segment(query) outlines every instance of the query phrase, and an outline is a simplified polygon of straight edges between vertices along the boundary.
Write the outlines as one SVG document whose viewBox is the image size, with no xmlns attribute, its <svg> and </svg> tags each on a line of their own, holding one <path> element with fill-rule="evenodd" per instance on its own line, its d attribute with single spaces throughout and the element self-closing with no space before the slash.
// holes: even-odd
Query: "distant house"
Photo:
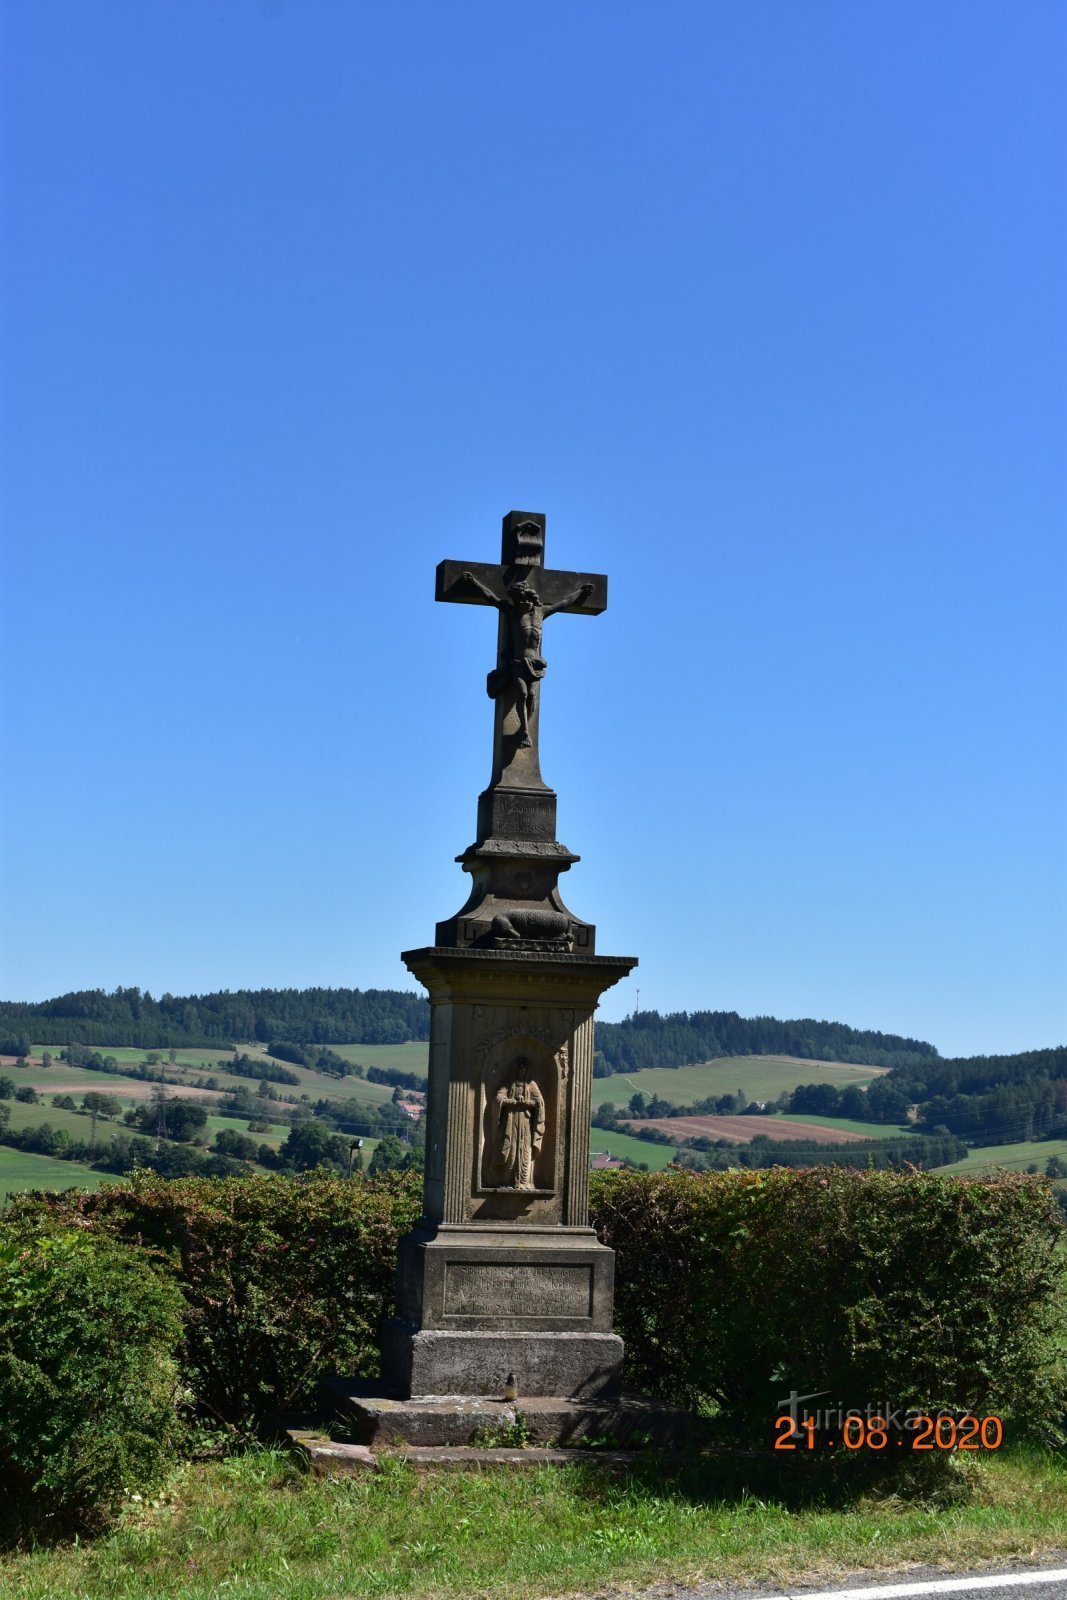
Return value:
<svg viewBox="0 0 1067 1600">
<path fill-rule="evenodd" d="M 593 1170 L 615 1169 L 621 1169 L 625 1166 L 623 1161 L 605 1152 L 592 1154 L 590 1165 Z"/>
</svg>

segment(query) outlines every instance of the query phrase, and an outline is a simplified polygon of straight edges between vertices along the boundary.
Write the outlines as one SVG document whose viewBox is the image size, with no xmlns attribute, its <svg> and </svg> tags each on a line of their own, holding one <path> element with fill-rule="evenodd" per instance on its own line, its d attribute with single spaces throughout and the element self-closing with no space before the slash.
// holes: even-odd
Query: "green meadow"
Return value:
<svg viewBox="0 0 1067 1600">
<path fill-rule="evenodd" d="M 28 1153 L 0 1144 L 0 1200 L 14 1193 L 35 1189 L 61 1191 L 72 1187 L 94 1190 L 103 1182 L 107 1181 L 108 1175 L 73 1162 L 58 1160 L 48 1156 Z"/>
<path fill-rule="evenodd" d="M 357 1062 L 367 1068 L 374 1066 L 418 1073 L 424 1077 L 428 1074 L 428 1041 L 408 1041 L 400 1044 L 372 1045 L 362 1044 L 331 1044 L 327 1047 L 346 1060 Z"/>
<path fill-rule="evenodd" d="M 51 1105 L 48 1097 L 44 1097 L 35 1104 L 28 1104 L 11 1100 L 4 1102 L 10 1113 L 9 1125 L 13 1130 L 20 1131 L 28 1127 L 48 1123 L 54 1130 L 65 1129 L 74 1139 L 89 1140 L 91 1133 L 91 1118 L 87 1115 L 56 1108 Z M 131 1132 L 121 1121 L 97 1117 L 97 1139 L 100 1144 L 110 1141 L 116 1131 Z"/>
<path fill-rule="evenodd" d="M 819 1128 L 835 1129 L 859 1134 L 866 1138 L 883 1139 L 899 1134 L 914 1134 L 913 1126 L 881 1123 L 851 1119 L 831 1117 L 813 1114 L 788 1112 L 782 1116 L 791 1123 L 803 1123 L 812 1127 L 812 1137 L 818 1137 Z M 767 1118 L 769 1136 L 774 1137 L 773 1124 L 782 1118 L 776 1113 Z"/>
<path fill-rule="evenodd" d="M 606 1152 L 618 1157 L 628 1159 L 639 1165 L 644 1163 L 650 1171 L 660 1171 L 667 1167 L 677 1153 L 675 1146 L 660 1144 L 642 1140 L 627 1134 L 593 1127 L 591 1131 L 591 1153 Z"/>
<path fill-rule="evenodd" d="M 691 1104 L 712 1095 L 720 1096 L 740 1091 L 753 1101 L 770 1101 L 802 1084 L 828 1083 L 840 1088 L 853 1084 L 863 1087 L 885 1070 L 874 1066 L 823 1062 L 784 1056 L 742 1056 L 715 1059 L 701 1064 L 672 1068 L 652 1068 L 593 1080 L 593 1105 L 610 1101 L 617 1105 L 625 1104 L 634 1092 L 660 1096 L 676 1104 Z"/>
<path fill-rule="evenodd" d="M 940 1169 L 945 1174 L 959 1173 L 969 1176 L 999 1168 L 1017 1172 L 1024 1171 L 1031 1165 L 1036 1165 L 1042 1174 L 1047 1161 L 1055 1155 L 1067 1161 L 1067 1138 L 1055 1138 L 972 1148 L 963 1160 Z"/>
</svg>

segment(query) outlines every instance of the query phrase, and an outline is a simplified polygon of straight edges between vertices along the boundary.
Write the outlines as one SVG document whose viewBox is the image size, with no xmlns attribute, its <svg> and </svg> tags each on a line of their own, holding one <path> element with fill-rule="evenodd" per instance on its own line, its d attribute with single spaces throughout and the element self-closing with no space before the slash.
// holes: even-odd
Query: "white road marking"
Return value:
<svg viewBox="0 0 1067 1600">
<path fill-rule="evenodd" d="M 817 1593 L 806 1591 L 791 1592 L 786 1600 L 905 1600 L 909 1597 L 1004 1588 L 1026 1584 L 1067 1582 L 1067 1568 L 1008 1574 L 1000 1574 L 965 1577 L 953 1579 L 830 1590 Z"/>
</svg>

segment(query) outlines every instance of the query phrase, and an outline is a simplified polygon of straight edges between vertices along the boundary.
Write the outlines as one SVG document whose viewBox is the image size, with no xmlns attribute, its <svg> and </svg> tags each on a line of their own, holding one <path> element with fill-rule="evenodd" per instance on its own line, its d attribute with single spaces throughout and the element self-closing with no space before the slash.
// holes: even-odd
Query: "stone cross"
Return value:
<svg viewBox="0 0 1067 1600">
<path fill-rule="evenodd" d="M 545 515 L 512 510 L 503 519 L 501 561 L 499 565 L 443 560 L 436 569 L 436 600 L 496 607 L 499 615 L 496 668 L 488 674 L 487 691 L 495 703 L 493 786 L 541 788 L 538 746 L 539 690 L 547 665 L 541 652 L 543 620 L 560 611 L 596 616 L 607 608 L 607 576 L 554 570 L 544 568 Z"/>
</svg>

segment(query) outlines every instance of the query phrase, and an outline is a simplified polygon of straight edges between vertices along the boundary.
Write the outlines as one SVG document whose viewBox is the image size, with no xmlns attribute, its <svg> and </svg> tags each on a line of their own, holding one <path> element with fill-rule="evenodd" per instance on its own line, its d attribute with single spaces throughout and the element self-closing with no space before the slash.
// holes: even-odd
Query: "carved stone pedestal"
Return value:
<svg viewBox="0 0 1067 1600">
<path fill-rule="evenodd" d="M 510 1374 L 525 1396 L 588 1397 L 616 1393 L 621 1383 L 622 1341 L 611 1332 L 614 1254 L 598 1243 L 588 1221 L 589 1114 L 592 1072 L 593 1014 L 601 992 L 632 969 L 632 960 L 543 951 L 436 947 L 407 953 L 404 962 L 429 991 L 432 1009 L 424 1216 L 399 1249 L 397 1311 L 383 1342 L 383 1378 L 396 1395 L 501 1395 Z"/>
</svg>

